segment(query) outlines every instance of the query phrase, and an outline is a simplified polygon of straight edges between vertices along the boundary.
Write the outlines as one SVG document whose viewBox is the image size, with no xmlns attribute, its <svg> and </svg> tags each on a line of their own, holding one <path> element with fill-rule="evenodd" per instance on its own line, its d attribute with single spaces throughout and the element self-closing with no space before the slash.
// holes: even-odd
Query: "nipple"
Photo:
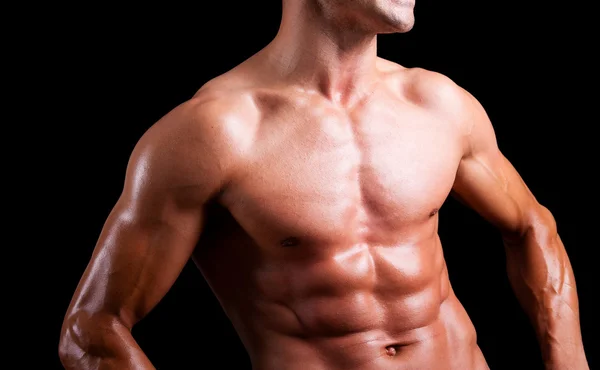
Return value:
<svg viewBox="0 0 600 370">
<path fill-rule="evenodd" d="M 296 237 L 290 237 L 281 241 L 281 246 L 286 247 L 290 247 L 298 245 L 300 242 L 300 240 Z"/>
</svg>

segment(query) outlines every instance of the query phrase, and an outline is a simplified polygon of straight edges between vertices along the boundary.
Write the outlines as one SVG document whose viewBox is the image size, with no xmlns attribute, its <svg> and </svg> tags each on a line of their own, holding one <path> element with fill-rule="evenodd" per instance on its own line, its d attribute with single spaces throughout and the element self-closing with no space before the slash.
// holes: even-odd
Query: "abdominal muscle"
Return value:
<svg viewBox="0 0 600 370">
<path fill-rule="evenodd" d="M 317 253 L 309 257 L 291 249 L 288 256 L 280 255 L 271 259 L 247 258 L 235 268 L 241 276 L 237 288 L 231 287 L 231 280 L 204 264 L 200 266 L 249 352 L 254 370 L 297 369 L 331 370 L 336 369 L 427 369 L 476 370 L 488 368 L 477 346 L 474 328 L 464 309 L 454 294 L 450 285 L 439 239 L 436 233 L 435 237 L 410 245 L 386 246 L 360 245 L 332 248 L 333 253 Z M 312 246 L 301 245 L 296 248 L 316 248 Z"/>
<path fill-rule="evenodd" d="M 342 369 L 376 370 L 383 369 L 427 369 L 476 370 L 488 368 L 476 343 L 474 330 L 456 297 L 452 293 L 439 307 L 439 314 L 424 326 L 400 332 L 390 332 L 385 325 L 337 336 L 293 336 L 266 329 L 256 331 L 263 338 L 250 354 L 254 370 L 289 369 L 321 369 L 325 370 Z M 364 315 L 371 314 L 367 310 Z"/>
</svg>

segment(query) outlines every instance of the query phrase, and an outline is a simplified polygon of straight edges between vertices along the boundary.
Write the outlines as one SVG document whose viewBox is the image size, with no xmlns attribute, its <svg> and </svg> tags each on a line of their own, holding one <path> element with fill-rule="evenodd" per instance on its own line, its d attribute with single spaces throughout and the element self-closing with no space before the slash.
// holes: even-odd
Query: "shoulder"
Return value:
<svg viewBox="0 0 600 370">
<path fill-rule="evenodd" d="M 126 176 L 136 184 L 152 184 L 159 187 L 184 187 L 203 186 L 212 191 L 225 185 L 250 147 L 251 141 L 258 116 L 251 96 L 242 89 L 235 91 L 227 89 L 220 84 L 212 81 L 204 86 L 190 99 L 171 110 L 149 128 L 139 140 L 131 155 Z"/>
<path fill-rule="evenodd" d="M 429 71 L 422 69 L 416 69 L 410 72 L 414 75 L 409 79 L 408 88 L 414 100 L 418 102 L 424 107 L 441 118 L 456 125 L 464 141 L 464 155 L 482 152 L 497 152 L 497 146 L 494 128 L 484 108 L 476 98 L 449 78 L 439 73 Z"/>
<path fill-rule="evenodd" d="M 441 105 L 455 103 L 464 103 L 463 101 L 466 97 L 466 90 L 463 89 L 448 77 L 440 73 L 421 68 L 411 68 L 406 71 L 407 77 L 405 81 L 406 85 L 406 91 L 410 97 L 426 104 Z"/>
<path fill-rule="evenodd" d="M 209 145 L 217 149 L 224 149 L 232 144 L 241 144 L 239 141 L 246 137 L 246 131 L 251 130 L 259 116 L 254 104 L 252 94 L 244 89 L 234 89 L 212 80 L 203 86 L 192 98 L 176 107 L 165 115 L 148 130 L 145 136 L 168 145 L 170 140 L 177 140 L 185 149 L 185 144 L 198 144 Z"/>
<path fill-rule="evenodd" d="M 448 118 L 462 118 L 478 103 L 472 95 L 446 75 L 433 71 L 421 68 L 412 68 L 407 71 L 407 76 L 405 82 L 405 92 L 407 97 L 411 100 L 437 113 L 445 115 Z"/>
<path fill-rule="evenodd" d="M 385 60 L 387 66 L 386 73 L 390 75 L 393 86 L 402 98 L 419 107 L 446 120 L 454 122 L 467 129 L 473 115 L 485 114 L 481 105 L 475 97 L 444 74 L 422 68 L 407 68 Z"/>
<path fill-rule="evenodd" d="M 483 150 L 496 150 L 496 142 L 494 129 L 484 108 L 475 97 L 448 77 L 440 73 L 421 68 L 406 68 L 387 61 L 388 65 L 386 74 L 389 75 L 388 81 L 400 98 L 427 112 L 428 115 L 432 115 L 442 122 L 452 124 L 456 129 L 463 142 L 463 148 L 465 154 Z"/>
<path fill-rule="evenodd" d="M 440 73 L 420 68 L 414 68 L 409 72 L 410 76 L 406 85 L 407 96 L 425 108 L 445 119 L 457 124 L 460 128 L 468 133 L 472 131 L 474 125 L 488 125 L 491 127 L 488 116 L 480 102 L 469 92 L 460 86 L 448 77 Z"/>
<path fill-rule="evenodd" d="M 417 67 L 406 67 L 386 59 L 378 58 L 377 65 L 380 72 L 384 75 L 387 82 L 407 99 L 417 103 L 425 104 L 438 103 L 449 98 L 453 100 L 464 99 L 467 92 L 448 77 L 440 73 Z"/>
<path fill-rule="evenodd" d="M 395 82 L 404 99 L 445 121 L 456 125 L 457 129 L 468 137 L 473 130 L 477 128 L 494 131 L 485 110 L 481 104 L 472 94 L 448 77 L 440 73 L 421 68 L 403 68 L 395 73 L 399 76 Z"/>
</svg>

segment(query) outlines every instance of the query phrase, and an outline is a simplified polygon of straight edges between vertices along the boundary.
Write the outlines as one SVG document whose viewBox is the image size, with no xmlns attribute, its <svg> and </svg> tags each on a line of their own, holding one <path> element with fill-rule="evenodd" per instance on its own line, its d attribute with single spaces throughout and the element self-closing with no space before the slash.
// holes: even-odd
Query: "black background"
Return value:
<svg viewBox="0 0 600 370">
<path fill-rule="evenodd" d="M 43 368 L 60 368 L 57 352 L 60 327 L 67 305 L 90 256 L 105 219 L 121 191 L 128 156 L 142 133 L 169 110 L 192 96 L 203 83 L 235 66 L 267 44 L 278 30 L 281 7 L 279 0 L 243 2 L 221 2 L 183 6 L 97 7 L 51 9 L 57 15 L 43 21 L 31 52 L 27 98 L 36 101 L 28 107 L 44 117 L 37 132 L 42 142 L 37 159 L 40 177 L 45 176 L 36 213 L 42 225 L 39 233 L 42 265 L 51 270 L 35 283 L 35 291 L 27 293 L 37 314 L 33 324 L 48 324 L 48 329 L 32 328 L 25 336 L 28 342 L 35 331 L 35 358 L 44 362 Z M 379 55 L 406 66 L 417 66 L 444 73 L 473 94 L 485 107 L 495 127 L 501 150 L 513 163 L 541 203 L 553 212 L 577 277 L 583 336 L 591 369 L 598 361 L 592 330 L 593 296 L 593 229 L 583 226 L 592 201 L 586 187 L 596 173 L 589 146 L 583 145 L 595 118 L 583 97 L 589 78 L 585 66 L 594 42 L 580 22 L 585 9 L 575 9 L 562 2 L 513 3 L 473 0 L 455 2 L 417 0 L 415 28 L 407 34 L 379 36 Z M 471 211 L 449 198 L 440 212 L 440 232 L 454 289 L 476 326 L 480 346 L 492 369 L 541 369 L 541 360 L 532 329 L 509 287 L 504 268 L 504 251 L 497 231 Z M 178 369 L 249 368 L 249 360 L 237 336 L 199 272 L 189 263 L 170 292 L 132 333 L 158 369 Z"/>
</svg>

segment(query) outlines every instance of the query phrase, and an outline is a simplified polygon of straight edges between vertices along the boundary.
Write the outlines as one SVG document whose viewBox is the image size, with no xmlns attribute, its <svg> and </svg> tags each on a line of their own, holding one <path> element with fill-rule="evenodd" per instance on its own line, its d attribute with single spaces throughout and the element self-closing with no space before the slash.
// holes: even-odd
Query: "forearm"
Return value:
<svg viewBox="0 0 600 370">
<path fill-rule="evenodd" d="M 85 312 L 81 311 L 70 316 L 65 322 L 60 341 L 60 358 L 66 370 L 146 370 L 155 369 L 149 360 L 138 345 L 131 334 L 131 330 L 117 317 L 104 314 L 90 315 Z"/>
<path fill-rule="evenodd" d="M 507 268 L 510 281 L 517 297 L 530 319 L 535 329 L 547 369 L 587 369 L 580 330 L 578 300 L 574 276 L 570 262 L 551 216 L 546 216 L 546 219 L 538 219 L 518 238 L 504 238 L 507 254 Z"/>
</svg>

